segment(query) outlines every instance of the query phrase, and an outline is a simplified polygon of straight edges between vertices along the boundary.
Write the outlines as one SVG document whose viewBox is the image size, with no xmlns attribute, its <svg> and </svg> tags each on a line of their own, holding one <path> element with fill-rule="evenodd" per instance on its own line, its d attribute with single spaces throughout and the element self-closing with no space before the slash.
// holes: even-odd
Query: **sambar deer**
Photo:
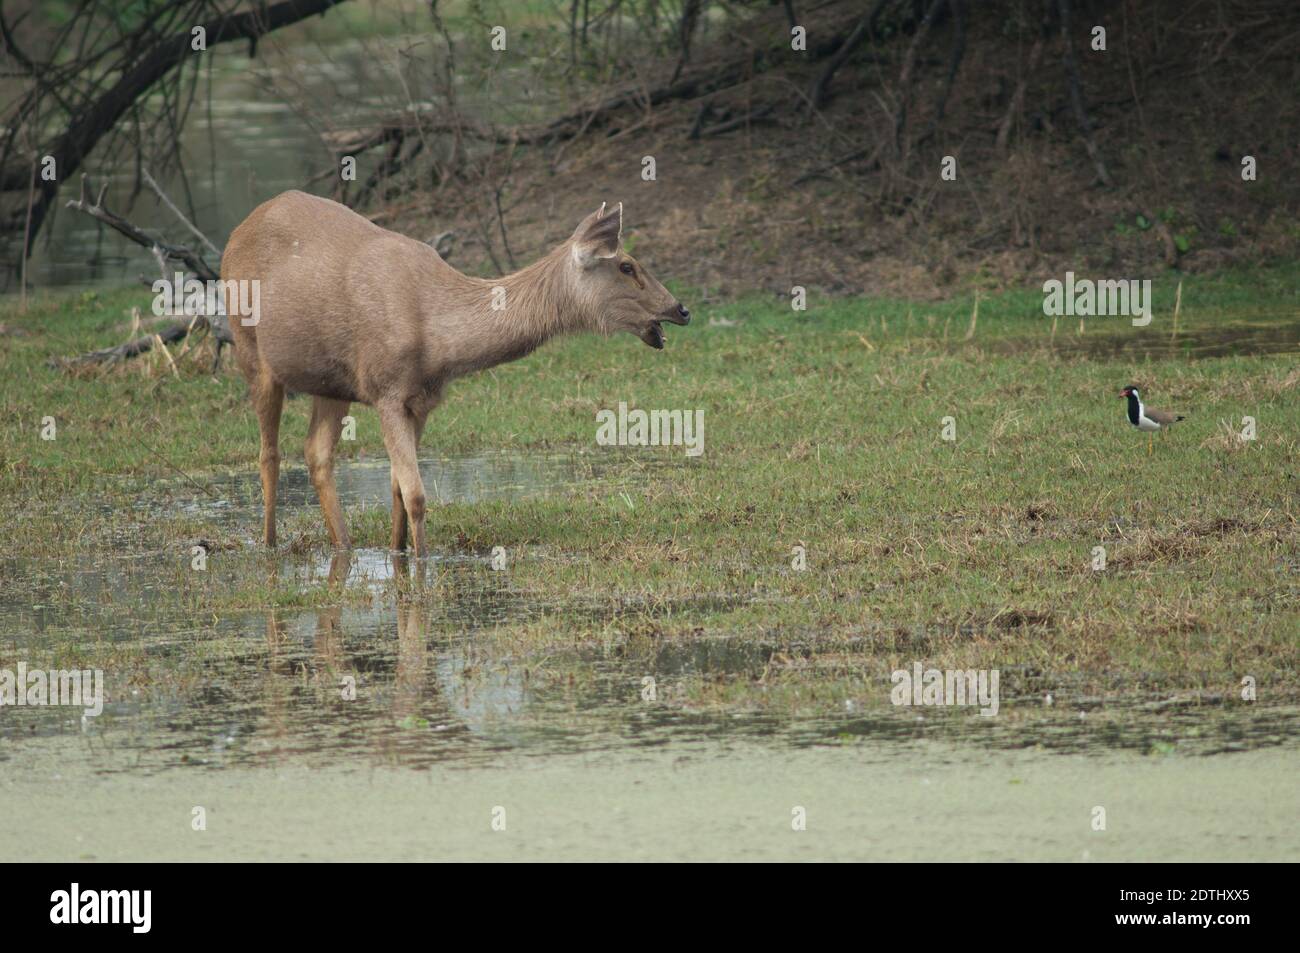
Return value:
<svg viewBox="0 0 1300 953">
<path fill-rule="evenodd" d="M 280 457 L 277 434 L 286 390 L 313 396 L 305 456 L 333 546 L 351 547 L 333 477 L 334 451 L 351 401 L 376 407 L 391 466 L 393 550 L 406 549 L 409 528 L 415 554 L 424 554 L 426 498 L 416 456 L 426 419 L 451 379 L 526 356 L 549 338 L 575 331 L 631 332 L 656 349 L 664 346 L 662 323 L 688 324 L 688 310 L 621 247 L 622 204 L 607 213 L 605 205 L 581 221 L 571 237 L 533 265 L 494 281 L 470 277 L 452 268 L 428 245 L 380 227 L 335 201 L 290 190 L 260 205 L 233 231 L 222 258 L 221 273 L 238 363 L 249 384 L 261 435 L 260 465 L 266 545 L 276 545 L 275 509 Z M 239 283 L 256 281 L 257 314 L 240 313 Z"/>
</svg>

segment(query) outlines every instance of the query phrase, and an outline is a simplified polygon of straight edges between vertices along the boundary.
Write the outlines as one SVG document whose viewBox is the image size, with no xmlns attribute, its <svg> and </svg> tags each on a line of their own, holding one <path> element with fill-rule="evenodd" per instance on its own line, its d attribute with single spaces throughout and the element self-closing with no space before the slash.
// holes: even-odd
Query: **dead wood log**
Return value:
<svg viewBox="0 0 1300 953">
<path fill-rule="evenodd" d="M 94 364 L 115 364 L 148 352 L 153 349 L 157 341 L 161 340 L 165 344 L 171 344 L 181 340 L 188 336 L 193 328 L 204 322 L 201 316 L 190 322 L 174 321 L 152 333 L 146 334 L 119 345 L 100 349 L 71 358 L 52 358 L 47 362 L 47 366 L 64 368 L 79 367 Z"/>
<path fill-rule="evenodd" d="M 737 116 L 724 119 L 712 125 L 703 126 L 698 123 L 688 138 L 697 139 L 703 137 L 718 135 L 753 124 L 775 123 L 778 119 L 773 115 L 775 107 L 769 104 L 757 108 L 750 112 Z"/>
<path fill-rule="evenodd" d="M 887 140 L 883 139 L 873 147 L 871 146 L 856 149 L 825 164 L 817 167 L 799 176 L 793 180 L 792 185 L 796 186 L 820 177 L 842 165 L 849 164 L 862 159 L 868 159 L 867 168 L 874 169 L 880 166 L 880 155 Z"/>
</svg>

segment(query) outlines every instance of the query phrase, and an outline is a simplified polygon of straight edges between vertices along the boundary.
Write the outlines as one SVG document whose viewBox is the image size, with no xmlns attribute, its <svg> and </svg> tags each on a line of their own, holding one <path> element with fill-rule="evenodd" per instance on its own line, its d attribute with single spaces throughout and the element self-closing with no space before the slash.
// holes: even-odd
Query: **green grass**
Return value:
<svg viewBox="0 0 1300 953">
<path fill-rule="evenodd" d="M 438 554 L 510 551 L 509 588 L 552 610 L 496 627 L 492 637 L 530 651 L 577 645 L 644 646 L 709 634 L 814 645 L 819 665 L 792 655 L 765 674 L 760 693 L 785 705 L 837 706 L 860 694 L 863 680 L 918 658 L 977 667 L 1014 666 L 1102 683 L 1232 691 L 1247 674 L 1274 688 L 1296 684 L 1300 604 L 1297 510 L 1300 373 L 1294 354 L 1190 360 L 1183 354 L 1143 360 L 1069 358 L 1052 351 L 1040 292 L 1032 290 L 984 296 L 970 341 L 971 297 L 939 303 L 812 299 L 804 313 L 777 299 L 716 302 L 683 293 L 698 317 L 688 329 L 669 328 L 667 351 L 654 353 L 632 338 L 575 338 L 551 344 L 527 359 L 456 383 L 426 429 L 423 454 L 570 449 L 595 453 L 595 411 L 618 407 L 704 409 L 705 453 L 689 460 L 679 447 L 608 452 L 608 475 L 545 498 L 435 507 L 428 536 Z M 159 361 L 77 376 L 45 366 L 48 359 L 120 342 L 130 305 L 148 306 L 148 294 L 126 291 L 34 300 L 28 312 L 0 311 L 4 379 L 0 384 L 0 542 L 7 557 L 0 584 L 21 589 L 30 566 L 159 552 L 183 569 L 193 539 L 213 541 L 215 581 L 185 584 L 183 571 L 151 597 L 193 617 L 338 600 L 319 585 L 267 578 L 255 517 L 234 531 L 178 512 L 158 486 L 188 488 L 180 470 L 202 485 L 212 469 L 255 467 L 257 427 L 229 354 L 218 379 L 206 373 L 207 354 L 179 361 L 179 377 Z M 1231 325 L 1292 324 L 1300 318 L 1300 269 L 1293 267 L 1184 278 L 1178 333 L 1186 340 Z M 1151 403 L 1190 415 L 1147 454 L 1146 438 L 1127 425 L 1117 390 L 1134 381 Z M 1175 278 L 1156 284 L 1155 321 L 1140 332 L 1118 317 L 1089 319 L 1083 338 L 1170 336 Z M 703 682 L 692 693 L 693 702 L 726 708 L 753 703 L 761 688 L 748 680 Z M 285 516 L 281 537 L 298 552 L 326 552 L 324 527 L 314 510 Z M 281 436 L 287 466 L 300 466 L 308 403 L 289 401 Z M 357 441 L 341 445 L 341 459 L 383 456 L 376 416 L 358 407 Z M 389 515 L 376 509 L 347 514 L 356 546 L 385 546 Z M 1230 434 L 1246 415 L 1257 420 L 1257 439 L 1245 443 Z M 1055 342 L 1075 341 L 1078 320 L 1061 319 Z M 806 547 L 808 571 L 791 568 L 794 546 Z M 57 440 L 40 439 L 44 416 L 56 418 Z M 956 441 L 941 440 L 943 417 L 956 419 Z M 1106 571 L 1090 568 L 1097 546 L 1106 548 Z"/>
</svg>

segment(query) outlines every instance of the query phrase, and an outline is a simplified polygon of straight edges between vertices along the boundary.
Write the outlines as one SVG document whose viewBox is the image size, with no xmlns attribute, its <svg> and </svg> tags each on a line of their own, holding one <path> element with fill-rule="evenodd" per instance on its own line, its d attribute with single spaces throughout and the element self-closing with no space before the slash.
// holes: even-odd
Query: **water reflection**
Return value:
<svg viewBox="0 0 1300 953">
<path fill-rule="evenodd" d="M 233 614 L 150 643 L 144 667 L 122 671 L 105 665 L 109 692 L 104 714 L 84 728 L 74 714 L 56 709 L 6 711 L 0 719 L 0 758 L 56 734 L 83 735 L 93 770 L 107 773 L 273 765 L 394 765 L 417 770 L 444 763 L 490 764 L 504 751 L 543 757 L 563 753 L 673 744 L 687 750 L 720 751 L 747 738 L 796 747 L 945 739 L 986 749 L 1034 747 L 1077 754 L 1125 748 L 1151 754 L 1215 752 L 1294 744 L 1300 733 L 1300 709 L 1294 696 L 1255 706 L 1204 693 L 1177 698 L 1128 686 L 1113 692 L 1020 666 L 1003 667 L 1001 716 L 988 720 L 963 709 L 897 709 L 888 704 L 888 646 L 872 637 L 828 641 L 806 634 L 740 633 L 724 638 L 625 637 L 608 643 L 540 647 L 497 627 L 500 618 L 535 610 L 504 574 L 477 562 L 455 566 L 365 551 L 311 563 L 309 573 L 321 572 L 321 606 Z M 656 604 L 648 613 L 690 611 L 685 602 Z M 298 569 L 275 561 L 267 574 L 273 590 L 281 571 Z"/>
<path fill-rule="evenodd" d="M 420 469 L 430 503 L 474 503 L 488 500 L 529 498 L 606 476 L 614 460 L 614 456 L 578 453 L 522 454 L 503 452 L 486 452 L 420 460 Z M 258 473 L 253 468 L 235 473 L 220 473 L 203 478 L 208 492 L 199 494 L 188 482 L 162 483 L 154 489 L 169 490 L 181 511 L 189 515 L 225 520 L 236 515 L 241 520 L 261 511 L 262 501 Z M 335 468 L 336 487 L 343 507 L 373 506 L 386 509 L 391 505 L 390 464 L 386 459 L 340 461 Z M 319 502 L 304 466 L 284 466 L 281 471 L 276 500 L 279 508 L 316 508 Z M 646 459 L 649 467 L 673 464 L 659 457 Z"/>
<path fill-rule="evenodd" d="M 735 631 L 720 636 L 662 635 L 654 620 L 727 610 L 756 600 L 755 593 L 646 594 L 634 601 L 524 591 L 482 554 L 449 553 L 414 561 L 387 551 L 267 556 L 255 547 L 215 550 L 205 572 L 192 572 L 188 545 L 153 554 L 99 550 L 87 561 L 10 561 L 0 566 L 0 658 L 92 659 L 105 670 L 105 713 L 84 727 L 75 711 L 27 708 L 0 713 L 0 758 L 57 734 L 82 736 L 95 771 L 110 773 L 246 765 L 398 765 L 420 769 L 447 762 L 493 762 L 503 750 L 544 757 L 563 752 L 665 745 L 717 752 L 742 739 L 797 746 L 942 739 L 986 749 L 1031 747 L 1084 753 L 1123 748 L 1148 753 L 1229 751 L 1295 743 L 1300 737 L 1300 697 L 1271 691 L 1268 702 L 1246 705 L 1202 692 L 1173 694 L 1136 680 L 1092 679 L 1027 669 L 1020 630 L 990 630 L 985 640 L 1005 645 L 1000 716 L 989 720 L 959 709 L 898 709 L 889 705 L 889 660 L 904 650 L 921 659 L 944 648 L 951 625 L 897 623 L 853 632 Z M 445 502 L 525 496 L 595 474 L 609 459 L 577 455 L 529 458 L 488 454 L 423 462 L 426 485 Z M 210 479 L 221 505 L 185 484 L 168 487 L 193 516 L 255 523 L 261 496 L 252 472 Z M 387 461 L 362 461 L 340 467 L 340 487 L 350 505 L 388 505 Z M 285 507 L 317 507 L 301 471 L 281 481 Z M 247 592 L 244 607 L 213 613 L 197 606 L 232 604 L 224 594 Z M 585 633 L 583 641 L 563 639 L 566 620 Z M 530 624 L 544 624 L 545 636 L 530 636 Z"/>
</svg>

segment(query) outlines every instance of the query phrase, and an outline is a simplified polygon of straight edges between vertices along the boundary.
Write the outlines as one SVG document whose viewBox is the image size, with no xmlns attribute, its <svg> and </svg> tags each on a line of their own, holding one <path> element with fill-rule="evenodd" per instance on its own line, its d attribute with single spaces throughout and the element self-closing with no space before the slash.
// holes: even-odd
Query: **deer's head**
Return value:
<svg viewBox="0 0 1300 953">
<path fill-rule="evenodd" d="M 582 221 L 569 240 L 570 264 L 574 272 L 572 287 L 579 306 L 596 330 L 609 334 L 619 331 L 628 331 L 658 350 L 664 347 L 663 322 L 686 326 L 690 318 L 689 311 L 633 258 L 621 247 L 622 202 L 613 209 L 607 212 L 605 205 Z"/>
</svg>

